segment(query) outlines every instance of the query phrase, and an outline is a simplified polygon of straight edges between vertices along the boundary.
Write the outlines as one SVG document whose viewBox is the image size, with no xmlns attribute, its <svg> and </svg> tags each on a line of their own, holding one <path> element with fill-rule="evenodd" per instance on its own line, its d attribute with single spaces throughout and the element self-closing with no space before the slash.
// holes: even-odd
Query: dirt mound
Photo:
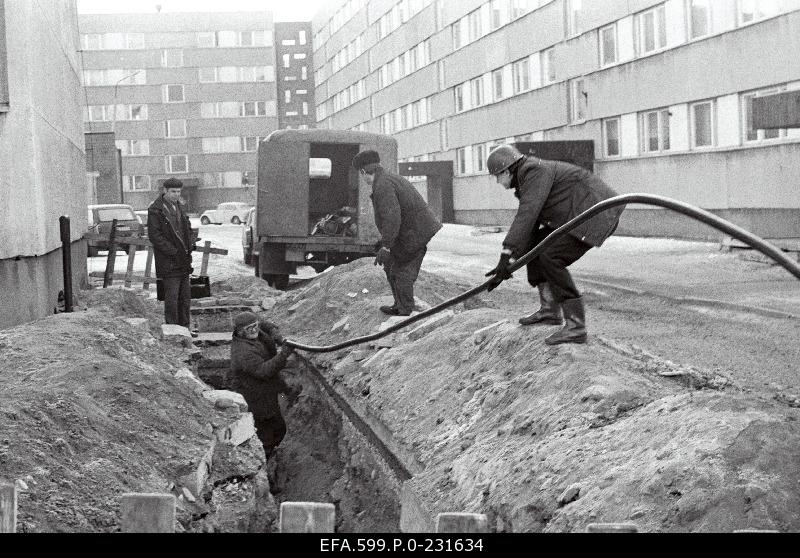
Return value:
<svg viewBox="0 0 800 558">
<path fill-rule="evenodd" d="M 395 333 L 382 351 L 378 342 L 335 353 L 309 355 L 333 382 L 364 403 L 425 469 L 408 482 L 431 513 L 458 511 L 488 513 L 493 530 L 502 532 L 583 531 L 588 523 L 632 521 L 643 531 L 732 531 L 738 529 L 799 530 L 800 432 L 797 409 L 741 391 L 723 370 L 710 371 L 662 359 L 616 340 L 593 337 L 588 345 L 548 347 L 542 341 L 554 328 L 519 327 L 507 314 L 479 300 L 447 317 L 417 340 L 406 335 L 420 323 Z M 382 271 L 363 261 L 339 267 L 280 301 L 270 313 L 293 334 L 293 340 L 309 344 L 328 344 L 371 333 L 387 320 L 377 308 L 391 300 Z M 417 296 L 432 304 L 466 289 L 423 273 L 417 284 Z"/>
<path fill-rule="evenodd" d="M 209 487 L 193 488 L 192 499 L 182 491 L 188 485 L 185 476 L 195 470 L 214 444 L 216 429 L 235 421 L 239 410 L 218 411 L 187 384 L 175 378 L 175 373 L 186 364 L 187 350 L 162 342 L 151 333 L 163 320 L 162 304 L 134 291 L 111 289 L 100 291 L 82 291 L 77 298 L 90 309 L 50 317 L 0 332 L 0 386 L 0 480 L 19 483 L 18 532 L 98 532 L 119 530 L 119 503 L 122 492 L 174 492 L 178 497 L 178 530 L 211 531 L 222 528 L 221 518 L 231 516 L 224 494 L 234 500 L 239 514 L 252 519 L 253 512 L 241 500 L 253 499 L 267 480 L 251 473 L 259 467 L 242 465 L 264 458 L 260 447 L 237 447 L 210 472 L 221 489 L 229 487 L 225 479 L 236 478 L 235 490 L 213 490 Z M 263 530 L 274 510 L 260 509 Z M 232 472 L 231 462 L 250 473 Z M 244 519 L 236 524 L 241 529 L 248 523 Z M 149 323 L 135 318 L 149 318 Z"/>
</svg>

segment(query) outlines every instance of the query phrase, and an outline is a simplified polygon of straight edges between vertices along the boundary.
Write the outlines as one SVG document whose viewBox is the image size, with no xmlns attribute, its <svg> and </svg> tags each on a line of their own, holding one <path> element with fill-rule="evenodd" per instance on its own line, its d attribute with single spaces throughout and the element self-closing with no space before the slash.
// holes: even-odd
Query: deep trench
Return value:
<svg viewBox="0 0 800 558">
<path fill-rule="evenodd" d="M 331 387 L 314 367 L 314 363 L 297 354 L 282 373 L 289 384 L 302 384 L 302 392 L 296 404 L 290 407 L 282 397 L 281 404 L 287 424 L 287 434 L 267 463 L 272 494 L 278 504 L 288 501 L 334 503 L 336 510 L 336 533 L 400 532 L 400 493 L 402 482 L 410 477 L 401 463 L 383 444 L 380 438 Z M 230 389 L 230 344 L 202 348 L 203 356 L 197 364 L 197 373 L 204 382 L 216 389 Z M 229 311 L 205 315 L 198 328 L 201 332 L 228 331 Z"/>
</svg>

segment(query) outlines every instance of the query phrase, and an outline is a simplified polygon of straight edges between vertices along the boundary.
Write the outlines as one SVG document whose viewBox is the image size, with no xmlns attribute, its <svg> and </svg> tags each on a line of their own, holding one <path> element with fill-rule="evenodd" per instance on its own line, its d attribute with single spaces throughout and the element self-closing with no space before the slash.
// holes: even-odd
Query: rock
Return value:
<svg viewBox="0 0 800 558">
<path fill-rule="evenodd" d="M 349 292 L 348 291 L 347 296 L 351 298 L 355 298 L 357 297 L 357 293 L 353 292 Z"/>
<path fill-rule="evenodd" d="M 334 333 L 338 331 L 343 329 L 347 324 L 349 318 L 346 316 L 340 320 L 333 325 L 330 332 Z"/>
<path fill-rule="evenodd" d="M 191 502 L 189 503 L 194 503 L 196 500 L 194 496 L 190 490 L 186 487 L 184 487 L 186 486 L 182 487 L 182 494 L 186 501 Z"/>
<path fill-rule="evenodd" d="M 558 501 L 559 505 L 563 506 L 569 503 L 578 499 L 582 487 L 580 483 L 576 483 L 571 485 L 559 496 Z"/>
<path fill-rule="evenodd" d="M 123 318 L 122 321 L 132 326 L 132 327 L 146 331 L 148 331 L 148 325 L 149 321 L 145 318 Z"/>
<path fill-rule="evenodd" d="M 363 362 L 362 365 L 363 366 L 367 367 L 380 358 L 385 352 L 389 350 L 388 348 L 383 348 L 378 351 L 378 352 L 368 359 Z"/>
<path fill-rule="evenodd" d="M 173 324 L 164 324 L 161 326 L 162 334 L 162 340 L 176 345 L 188 348 L 192 348 L 192 337 L 188 328 Z"/>
<path fill-rule="evenodd" d="M 287 309 L 287 313 L 291 314 L 292 313 L 296 312 L 300 307 L 306 303 L 306 300 L 300 300 L 300 301 L 296 303 Z"/>
<path fill-rule="evenodd" d="M 229 408 L 234 405 L 238 405 L 243 412 L 247 409 L 247 404 L 243 396 L 239 393 L 227 390 L 211 390 L 203 393 L 203 397 L 219 408 Z M 228 402 L 227 404 L 219 405 L 223 401 Z"/>
<path fill-rule="evenodd" d="M 216 434 L 219 441 L 230 445 L 237 446 L 245 442 L 256 435 L 253 416 L 250 412 L 244 414 L 237 420 L 226 427 L 217 431 Z"/>
<path fill-rule="evenodd" d="M 270 310 L 275 306 L 277 302 L 275 298 L 267 297 L 262 300 L 260 304 L 262 309 L 266 310 Z"/>
<path fill-rule="evenodd" d="M 383 331 L 392 326 L 406 319 L 406 316 L 394 316 L 389 318 L 385 321 L 380 324 L 378 330 Z"/>
<path fill-rule="evenodd" d="M 26 491 L 28 490 L 28 486 L 26 482 L 21 479 L 17 479 L 15 482 L 15 485 L 18 491 Z"/>
<path fill-rule="evenodd" d="M 200 393 L 211 390 L 213 389 L 198 378 L 187 368 L 182 368 L 176 372 L 175 377 L 177 379 L 188 383 L 193 390 Z"/>
<path fill-rule="evenodd" d="M 369 290 L 365 288 L 361 290 L 362 294 L 368 294 L 369 292 Z"/>
<path fill-rule="evenodd" d="M 449 322 L 455 315 L 453 311 L 448 309 L 435 315 L 425 321 L 407 334 L 408 339 L 412 341 L 418 340 L 439 327 Z"/>
<path fill-rule="evenodd" d="M 475 345 L 479 345 L 485 341 L 491 333 L 503 324 L 508 322 L 506 320 L 502 320 L 480 329 L 474 332 L 472 337 Z"/>
<path fill-rule="evenodd" d="M 370 352 L 366 350 L 355 350 L 350 353 L 354 362 L 362 361 L 369 357 Z"/>
</svg>

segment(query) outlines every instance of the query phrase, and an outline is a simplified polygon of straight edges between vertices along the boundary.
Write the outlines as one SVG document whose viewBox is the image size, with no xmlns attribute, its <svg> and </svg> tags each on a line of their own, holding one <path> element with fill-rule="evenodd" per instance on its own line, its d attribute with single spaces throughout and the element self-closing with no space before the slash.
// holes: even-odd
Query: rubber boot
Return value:
<svg viewBox="0 0 800 558">
<path fill-rule="evenodd" d="M 563 328 L 545 339 L 546 344 L 553 345 L 564 343 L 586 343 L 587 339 L 587 334 L 585 326 L 585 314 L 582 299 L 583 298 L 579 297 L 562 301 L 561 306 L 566 322 Z"/>
<path fill-rule="evenodd" d="M 528 316 L 519 319 L 519 323 L 523 325 L 532 325 L 536 324 L 545 325 L 562 325 L 561 314 L 561 309 L 555 299 L 548 283 L 544 282 L 537 285 L 540 297 L 540 309 L 536 312 Z"/>
</svg>

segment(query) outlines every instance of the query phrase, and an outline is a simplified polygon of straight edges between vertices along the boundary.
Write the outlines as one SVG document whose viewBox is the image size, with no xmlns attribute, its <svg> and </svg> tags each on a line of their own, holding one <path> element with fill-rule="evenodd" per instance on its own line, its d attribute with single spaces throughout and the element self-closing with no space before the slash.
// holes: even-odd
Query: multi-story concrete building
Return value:
<svg viewBox="0 0 800 558">
<path fill-rule="evenodd" d="M 64 285 L 62 244 L 59 219 L 67 215 L 71 222 L 69 241 L 71 252 L 72 283 L 75 288 L 87 284 L 85 243 L 81 239 L 86 230 L 88 189 L 81 116 L 81 92 L 75 0 L 44 0 L 33 2 L 22 0 L 0 1 L 0 329 L 52 314 Z"/>
<path fill-rule="evenodd" d="M 310 22 L 282 22 L 275 24 L 276 73 L 278 125 L 282 129 L 288 128 L 299 129 L 313 128 L 315 123 L 313 68 L 313 53 Z"/>
<path fill-rule="evenodd" d="M 760 130 L 752 128 L 752 98 L 800 86 L 800 0 L 459 0 L 348 0 L 331 3 L 312 20 L 318 126 L 389 133 L 398 138 L 401 160 L 453 160 L 455 167 L 454 202 L 456 221 L 471 224 L 508 222 L 516 211 L 516 199 L 498 187 L 485 171 L 485 159 L 492 146 L 500 142 L 580 139 L 595 141 L 595 171 L 621 193 L 644 192 L 672 197 L 710 210 L 765 237 L 800 237 L 800 129 Z M 666 210 L 632 205 L 624 214 L 619 233 L 718 239 L 718 232 Z"/>
<path fill-rule="evenodd" d="M 143 210 L 155 198 L 163 181 L 170 177 L 182 179 L 190 211 L 199 212 L 225 201 L 255 202 L 256 151 L 259 139 L 278 128 L 276 101 L 274 32 L 271 12 L 81 14 L 79 18 L 85 97 L 84 119 L 86 132 L 114 131 L 122 156 L 123 201 Z"/>
</svg>

